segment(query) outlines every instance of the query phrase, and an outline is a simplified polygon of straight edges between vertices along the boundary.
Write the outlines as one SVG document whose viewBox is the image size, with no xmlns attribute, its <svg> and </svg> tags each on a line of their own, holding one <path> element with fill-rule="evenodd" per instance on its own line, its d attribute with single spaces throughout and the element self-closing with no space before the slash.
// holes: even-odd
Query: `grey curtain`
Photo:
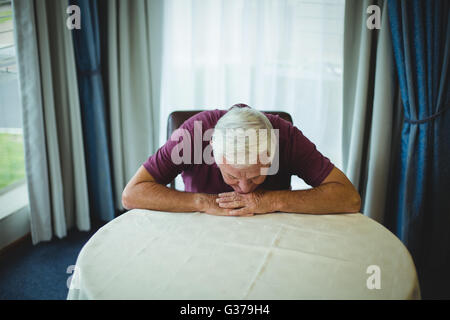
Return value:
<svg viewBox="0 0 450 320">
<path fill-rule="evenodd" d="M 71 227 L 77 226 L 79 230 L 90 230 L 89 207 L 81 119 L 72 37 L 66 26 L 67 9 L 67 1 L 55 0 L 38 1 L 24 0 L 13 0 L 15 34 L 22 108 L 27 180 L 28 186 L 32 240 L 34 244 L 51 239 L 54 234 L 60 238 L 65 236 Z"/>
<path fill-rule="evenodd" d="M 110 123 L 110 132 L 112 155 L 114 186 L 117 208 L 123 209 L 121 202 L 121 194 L 126 184 L 149 155 L 155 152 L 158 145 L 159 121 L 159 97 L 161 54 L 161 34 L 163 10 L 163 2 L 156 0 L 149 1 L 141 0 L 108 0 L 99 2 L 101 12 L 107 12 L 107 40 L 102 51 L 106 53 L 106 86 Z"/>
<path fill-rule="evenodd" d="M 345 8 L 343 102 L 343 161 L 345 173 L 360 192 L 363 201 L 362 208 L 363 213 L 381 223 L 385 222 L 385 212 L 388 183 L 390 168 L 392 143 L 395 130 L 395 112 L 399 109 L 398 92 L 398 85 L 396 80 L 386 1 L 360 0 L 347 0 Z M 381 10 L 381 26 L 380 30 L 367 28 L 366 22 L 369 15 L 366 10 L 371 5 L 378 5 Z"/>
</svg>

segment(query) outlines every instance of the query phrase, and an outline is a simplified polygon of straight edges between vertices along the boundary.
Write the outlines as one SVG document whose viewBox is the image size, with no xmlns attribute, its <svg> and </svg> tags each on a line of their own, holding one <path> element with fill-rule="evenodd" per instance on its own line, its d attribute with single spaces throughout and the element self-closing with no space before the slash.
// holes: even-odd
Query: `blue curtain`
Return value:
<svg viewBox="0 0 450 320">
<path fill-rule="evenodd" d="M 114 218 L 115 214 L 109 153 L 107 128 L 105 116 L 105 102 L 101 71 L 99 24 L 97 0 L 71 0 L 70 4 L 80 6 L 81 28 L 72 30 L 77 65 L 78 83 L 82 118 L 88 180 L 88 186 L 91 210 L 91 216 L 102 221 L 108 221 Z"/>
<path fill-rule="evenodd" d="M 403 106 L 404 119 L 402 131 L 399 170 L 395 184 L 395 203 L 394 207 L 395 221 L 394 229 L 397 235 L 409 249 L 416 264 L 423 298 L 450 298 L 450 292 L 450 102 L 449 97 L 450 93 L 448 71 L 449 67 L 450 25 L 449 6 L 450 0 L 418 0 L 408 1 L 388 0 L 388 11 L 395 59 Z"/>
</svg>

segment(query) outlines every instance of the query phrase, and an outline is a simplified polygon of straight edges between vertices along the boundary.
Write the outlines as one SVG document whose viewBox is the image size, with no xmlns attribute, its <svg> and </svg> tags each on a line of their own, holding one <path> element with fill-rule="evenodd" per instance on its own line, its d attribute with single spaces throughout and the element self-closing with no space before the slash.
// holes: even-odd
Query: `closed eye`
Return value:
<svg viewBox="0 0 450 320">
<path fill-rule="evenodd" d="M 257 176 L 250 179 L 254 182 L 259 180 L 262 176 L 261 175 Z"/>
</svg>

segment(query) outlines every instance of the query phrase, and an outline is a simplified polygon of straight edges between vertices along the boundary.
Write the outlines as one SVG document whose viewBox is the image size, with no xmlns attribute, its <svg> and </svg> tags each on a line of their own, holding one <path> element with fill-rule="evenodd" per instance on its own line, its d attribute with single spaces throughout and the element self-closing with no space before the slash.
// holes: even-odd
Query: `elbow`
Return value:
<svg viewBox="0 0 450 320">
<path fill-rule="evenodd" d="M 349 198 L 349 209 L 351 213 L 356 213 L 360 212 L 361 208 L 361 198 L 359 194 L 355 189 L 351 194 Z"/>
<path fill-rule="evenodd" d="M 133 199 L 130 191 L 128 187 L 128 186 L 123 190 L 121 199 L 123 208 L 126 210 L 129 210 L 134 209 L 133 203 Z"/>
</svg>

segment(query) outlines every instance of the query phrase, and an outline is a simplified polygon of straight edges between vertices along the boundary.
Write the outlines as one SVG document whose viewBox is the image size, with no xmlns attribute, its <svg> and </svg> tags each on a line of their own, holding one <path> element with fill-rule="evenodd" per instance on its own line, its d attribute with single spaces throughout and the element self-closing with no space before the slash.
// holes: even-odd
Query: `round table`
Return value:
<svg viewBox="0 0 450 320">
<path fill-rule="evenodd" d="M 109 222 L 97 231 L 84 246 L 78 256 L 67 299 L 226 299 L 271 299 L 421 299 L 416 270 L 410 254 L 401 241 L 379 223 L 361 214 L 335 214 L 323 215 L 276 213 L 242 217 L 213 216 L 201 213 L 173 213 L 144 210 L 132 210 Z"/>
</svg>

